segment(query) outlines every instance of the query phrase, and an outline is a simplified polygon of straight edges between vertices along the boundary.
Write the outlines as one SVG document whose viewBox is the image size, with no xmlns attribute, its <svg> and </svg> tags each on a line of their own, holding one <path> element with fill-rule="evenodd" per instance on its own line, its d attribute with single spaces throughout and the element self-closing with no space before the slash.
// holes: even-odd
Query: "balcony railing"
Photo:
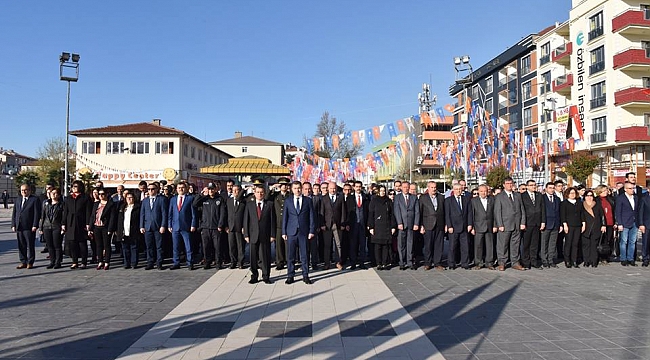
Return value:
<svg viewBox="0 0 650 360">
<path fill-rule="evenodd" d="M 642 35 L 649 26 L 650 28 L 650 9 L 641 9 L 637 7 L 626 9 L 626 10 L 615 16 L 612 20 L 612 31 L 613 33 L 625 31 L 629 31 L 630 35 Z"/>
<path fill-rule="evenodd" d="M 555 81 L 556 86 L 561 86 L 565 84 L 569 81 L 570 74 L 563 74 L 565 75 L 558 76 Z"/>
<path fill-rule="evenodd" d="M 590 100 L 590 108 L 593 109 L 605 106 L 606 104 L 606 97 L 607 96 L 603 95 Z"/>
<path fill-rule="evenodd" d="M 567 44 L 565 43 L 561 45 L 554 49 L 554 56 L 556 56 L 566 51 L 567 49 Z"/>
<path fill-rule="evenodd" d="M 606 133 L 602 132 L 604 133 L 597 133 L 591 134 L 591 143 L 599 143 L 606 142 Z"/>
<path fill-rule="evenodd" d="M 603 35 L 604 33 L 604 29 L 602 26 L 593 30 L 589 31 L 588 36 L 588 40 L 590 41 L 599 37 Z"/>
<path fill-rule="evenodd" d="M 590 75 L 603 71 L 605 68 L 605 63 L 604 61 L 600 61 L 600 62 L 590 65 L 589 69 L 590 73 Z"/>
<path fill-rule="evenodd" d="M 508 101 L 501 101 L 503 102 L 499 102 L 499 110 L 502 110 L 507 108 L 508 106 Z"/>
<path fill-rule="evenodd" d="M 540 65 L 543 65 L 549 62 L 550 60 L 550 54 L 546 54 L 548 55 L 541 56 L 540 59 Z"/>
</svg>

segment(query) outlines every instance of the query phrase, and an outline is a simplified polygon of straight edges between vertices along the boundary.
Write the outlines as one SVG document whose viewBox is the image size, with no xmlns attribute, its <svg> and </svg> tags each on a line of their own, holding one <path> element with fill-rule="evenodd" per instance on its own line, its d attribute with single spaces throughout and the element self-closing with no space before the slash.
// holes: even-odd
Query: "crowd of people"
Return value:
<svg viewBox="0 0 650 360">
<path fill-rule="evenodd" d="M 421 194 L 414 183 L 395 180 L 392 189 L 373 183 L 366 191 L 361 181 L 348 181 L 341 188 L 335 182 L 314 184 L 281 178 L 269 188 L 260 179 L 245 189 L 229 179 L 222 190 L 219 183 L 210 183 L 199 192 L 196 186 L 182 181 L 174 185 L 142 181 L 137 189 L 129 190 L 119 185 L 113 195 L 99 181 L 88 195 L 82 181 L 73 181 L 69 196 L 62 198 L 61 190 L 49 185 L 43 197 L 32 196 L 30 186 L 23 184 L 12 214 L 12 229 L 17 235 L 20 264 L 17 269 L 33 269 L 35 260 L 35 238 L 40 235 L 46 244 L 49 261 L 48 269 L 61 269 L 64 253 L 70 257 L 70 269 L 87 268 L 89 261 L 100 271 L 112 268 L 114 246 L 124 269 L 137 269 L 142 261 L 146 270 L 165 270 L 165 261 L 171 253 L 171 270 L 180 269 L 183 264 L 191 271 L 197 267 L 222 269 L 228 262 L 231 269 L 244 269 L 248 255 L 252 284 L 261 280 L 269 284 L 272 262 L 277 270 L 287 269 L 286 283 L 293 283 L 298 263 L 302 270 L 302 281 L 310 285 L 309 270 L 336 268 L 340 270 L 374 267 L 378 270 L 400 269 L 449 270 L 457 269 L 521 270 L 552 268 L 563 262 L 567 268 L 596 267 L 618 259 L 623 266 L 636 266 L 636 243 L 638 231 L 642 234 L 642 266 L 647 267 L 650 261 L 646 230 L 650 225 L 650 196 L 636 182 L 635 173 L 627 173 L 625 182 L 611 189 L 601 184 L 595 188 L 568 187 L 560 180 L 540 186 L 532 179 L 517 188 L 512 178 L 506 178 L 501 186 L 490 188 L 484 184 L 468 192 L 463 181 L 455 182 L 449 192 L 440 193 L 436 182 L 430 180 Z"/>
</svg>

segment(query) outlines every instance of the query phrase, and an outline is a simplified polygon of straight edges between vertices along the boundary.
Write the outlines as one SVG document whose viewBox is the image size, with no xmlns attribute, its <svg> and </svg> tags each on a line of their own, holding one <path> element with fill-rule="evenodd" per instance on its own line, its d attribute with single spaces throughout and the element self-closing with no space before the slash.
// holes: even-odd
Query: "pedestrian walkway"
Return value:
<svg viewBox="0 0 650 360">
<path fill-rule="evenodd" d="M 243 270 L 219 271 L 147 332 L 118 358 L 124 360 L 179 359 L 186 360 L 211 359 L 444 359 L 435 347 L 387 287 L 374 270 L 345 272 L 335 270 L 316 272 L 311 277 L 315 284 L 307 285 L 299 281 L 291 285 L 284 284 L 286 271 L 273 272 L 275 284 L 248 284 L 250 272 Z"/>
</svg>

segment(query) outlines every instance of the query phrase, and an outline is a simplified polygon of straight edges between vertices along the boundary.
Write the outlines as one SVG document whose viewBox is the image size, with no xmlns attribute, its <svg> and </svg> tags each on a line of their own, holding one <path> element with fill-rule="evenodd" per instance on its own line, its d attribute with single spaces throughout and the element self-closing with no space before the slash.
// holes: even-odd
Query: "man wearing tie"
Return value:
<svg viewBox="0 0 650 360">
<path fill-rule="evenodd" d="M 444 270 L 442 263 L 442 256 L 444 244 L 444 233 L 446 233 L 444 203 L 444 195 L 437 192 L 437 183 L 430 180 L 427 184 L 427 193 L 422 195 L 419 200 L 421 219 L 420 233 L 423 235 L 424 245 L 424 270 L 430 270 L 434 266 L 436 270 Z"/>
<path fill-rule="evenodd" d="M 327 271 L 330 267 L 333 241 L 335 246 L 335 251 L 338 258 L 336 265 L 339 270 L 343 270 L 346 249 L 342 248 L 342 235 L 343 225 L 346 221 L 347 214 L 343 197 L 341 194 L 337 193 L 337 185 L 334 181 L 327 184 L 327 192 L 323 197 L 322 205 L 323 215 L 323 221 L 321 228 L 323 233 L 324 247 L 324 267 Z"/>
<path fill-rule="evenodd" d="M 183 240 L 186 252 L 186 258 L 188 270 L 194 270 L 194 262 L 192 249 L 190 241 L 190 233 L 196 231 L 197 223 L 196 211 L 192 205 L 194 199 L 192 195 L 187 195 L 187 185 L 184 181 L 177 184 L 177 195 L 171 198 L 169 202 L 168 219 L 169 230 L 172 234 L 173 250 L 173 265 L 169 270 L 175 270 L 180 268 L 180 244 Z M 205 264 L 209 264 L 208 258 Z M 206 253 L 209 251 L 206 248 Z"/>
<path fill-rule="evenodd" d="M 494 226 L 494 198 L 488 196 L 488 189 L 487 185 L 483 184 L 478 187 L 478 192 L 479 196 L 472 198 L 470 202 L 471 206 L 468 223 L 471 229 L 471 234 L 475 236 L 474 241 L 474 265 L 477 270 L 485 266 L 490 270 L 494 270 L 494 243 L 493 234 L 498 230 Z M 485 256 L 483 253 L 485 249 Z"/>
<path fill-rule="evenodd" d="M 285 200 L 282 224 L 282 235 L 288 246 L 288 270 L 286 284 L 291 284 L 294 282 L 295 270 L 295 261 L 296 246 L 299 250 L 304 284 L 310 284 L 313 282 L 309 279 L 308 272 L 309 266 L 307 256 L 308 246 L 307 242 L 311 241 L 315 233 L 315 227 L 316 221 L 312 201 L 310 198 L 302 196 L 302 184 L 298 181 L 294 181 L 291 186 L 292 195 Z"/>
<path fill-rule="evenodd" d="M 546 207 L 543 202 L 542 195 L 536 191 L 537 186 L 535 180 L 528 180 L 526 184 L 527 190 L 522 194 L 522 201 L 525 209 L 526 217 L 526 229 L 523 234 L 523 242 L 521 259 L 523 267 L 531 270 L 531 266 L 540 269 L 544 269 L 538 256 L 540 245 L 540 231 L 545 230 Z"/>
<path fill-rule="evenodd" d="M 144 270 L 149 270 L 153 269 L 155 260 L 158 270 L 163 270 L 162 262 L 163 258 L 162 235 L 166 231 L 168 220 L 168 206 L 166 197 L 162 196 L 158 196 L 158 186 L 154 183 L 147 185 L 148 196 L 142 201 L 140 217 L 140 231 L 144 235 L 147 254 L 147 265 Z"/>
<path fill-rule="evenodd" d="M 354 192 L 354 211 L 349 212 L 351 216 L 348 220 L 350 228 L 350 254 L 351 270 L 354 270 L 358 264 L 361 269 L 366 269 L 365 262 L 366 262 L 367 248 L 366 234 L 367 228 L 366 224 L 368 216 L 368 203 L 369 201 L 362 192 L 362 181 L 355 181 L 353 186 Z"/>
<path fill-rule="evenodd" d="M 244 197 L 244 193 L 239 185 L 233 185 L 231 188 L 232 196 L 228 198 L 226 203 L 227 215 L 227 228 L 229 249 L 229 253 L 231 261 L 230 269 L 234 269 L 238 266 L 242 270 L 244 266 L 245 244 L 242 233 L 242 222 L 245 208 Z"/>
<path fill-rule="evenodd" d="M 545 209 L 544 214 L 545 214 L 544 219 L 545 227 L 541 231 L 541 251 L 542 265 L 548 268 L 552 267 L 556 268 L 558 266 L 555 264 L 557 257 L 557 239 L 558 235 L 562 230 L 562 225 L 560 221 L 560 198 L 555 195 L 555 185 L 552 181 L 545 184 L 545 193 L 543 196 Z"/>
<path fill-rule="evenodd" d="M 394 207 L 394 213 L 398 227 L 398 246 L 400 270 L 406 270 L 408 265 L 412 270 L 416 270 L 417 268 L 413 254 L 413 243 L 414 231 L 418 231 L 420 217 L 418 200 L 417 197 L 409 194 L 410 183 L 406 181 L 401 183 L 401 193 L 395 196 Z"/>
<path fill-rule="evenodd" d="M 243 232 L 245 241 L 250 244 L 250 253 L 251 275 L 250 284 L 254 284 L 258 282 L 259 272 L 259 264 L 261 261 L 262 278 L 264 283 L 271 284 L 270 276 L 271 260 L 271 242 L 275 242 L 276 224 L 276 215 L 273 201 L 269 200 L 265 200 L 265 190 L 263 185 L 259 182 L 260 185 L 256 185 L 254 192 L 254 197 L 253 201 L 246 201 L 243 217 Z"/>
<path fill-rule="evenodd" d="M 526 230 L 526 213 L 521 198 L 521 194 L 514 191 L 514 180 L 510 177 L 506 177 L 504 181 L 504 191 L 498 194 L 495 198 L 494 219 L 495 225 L 498 229 L 497 238 L 497 254 L 499 266 L 499 271 L 505 271 L 505 266 L 508 259 L 508 247 L 510 252 L 511 268 L 517 270 L 526 270 L 519 262 L 520 258 L 520 241 L 521 237 L 520 232 Z"/>
<path fill-rule="evenodd" d="M 448 263 L 448 268 L 452 270 L 456 268 L 456 248 L 460 245 L 460 255 L 461 265 L 463 269 L 469 270 L 469 247 L 467 234 L 470 229 L 468 225 L 468 218 L 470 198 L 462 195 L 462 185 L 457 184 L 453 186 L 452 195 L 445 200 L 445 221 L 447 225 L 447 229 L 449 242 Z"/>
<path fill-rule="evenodd" d="M 17 234 L 19 257 L 21 264 L 17 266 L 17 269 L 32 269 L 35 259 L 35 238 L 39 223 L 42 206 L 42 202 L 37 197 L 32 195 L 30 186 L 27 184 L 22 184 L 20 188 L 21 194 L 13 209 L 11 229 Z"/>
</svg>

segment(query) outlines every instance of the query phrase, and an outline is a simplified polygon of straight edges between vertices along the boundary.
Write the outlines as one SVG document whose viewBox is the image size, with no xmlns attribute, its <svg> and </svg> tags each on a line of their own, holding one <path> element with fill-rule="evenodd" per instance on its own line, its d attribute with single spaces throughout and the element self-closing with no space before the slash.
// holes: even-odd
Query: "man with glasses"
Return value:
<svg viewBox="0 0 650 360">
<path fill-rule="evenodd" d="M 537 187 L 536 182 L 531 179 L 526 182 L 527 191 L 522 194 L 522 201 L 525 209 L 526 219 L 526 229 L 523 233 L 522 264 L 526 269 L 531 269 L 531 266 L 539 269 L 543 269 L 541 262 L 538 255 L 540 244 L 540 231 L 545 228 L 546 209 L 543 202 L 542 195 L 536 191 Z"/>
<path fill-rule="evenodd" d="M 141 202 L 140 225 L 140 231 L 144 235 L 147 254 L 147 265 L 144 270 L 150 270 L 154 268 L 154 262 L 156 263 L 158 270 L 164 270 L 162 265 L 163 259 L 162 236 L 166 230 L 168 222 L 168 202 L 166 198 L 158 195 L 158 187 L 154 184 L 147 185 L 148 196 Z"/>
<path fill-rule="evenodd" d="M 22 184 L 20 190 L 22 196 L 17 199 L 14 207 L 13 207 L 11 228 L 17 235 L 20 264 L 16 269 L 32 269 L 35 259 L 35 238 L 39 223 L 42 206 L 42 202 L 37 197 L 32 195 L 30 186 L 27 184 Z"/>
<path fill-rule="evenodd" d="M 510 255 L 510 260 L 512 269 L 519 270 L 525 270 L 525 268 L 519 264 L 520 256 L 520 249 L 521 231 L 526 230 L 526 214 L 520 193 L 514 191 L 514 180 L 510 177 L 506 177 L 504 181 L 504 191 L 495 197 L 494 220 L 494 225 L 498 228 L 497 239 L 497 254 L 499 267 L 499 271 L 505 271 L 505 267 L 508 260 L 508 248 Z"/>
<path fill-rule="evenodd" d="M 545 193 L 542 197 L 544 200 L 544 213 L 543 220 L 545 224 L 544 228 L 541 228 L 541 257 L 542 265 L 548 268 L 552 267 L 557 268 L 556 262 L 557 256 L 557 241 L 558 235 L 562 230 L 562 225 L 560 221 L 560 198 L 555 195 L 555 184 L 552 182 L 547 182 L 545 189 Z"/>
<path fill-rule="evenodd" d="M 615 219 L 618 225 L 618 229 L 620 236 L 620 261 L 622 266 L 636 266 L 635 261 L 635 248 L 638 229 L 636 225 L 638 216 L 639 204 L 639 197 L 634 194 L 635 188 L 635 184 L 626 181 L 624 187 L 625 194 L 616 197 Z"/>
<path fill-rule="evenodd" d="M 641 186 L 637 185 L 636 181 L 637 181 L 635 172 L 629 172 L 625 174 L 625 180 L 626 178 L 625 184 L 629 183 L 633 187 L 634 193 L 637 197 L 641 197 L 642 193 L 643 195 L 643 190 Z M 620 196 L 626 194 L 626 192 L 624 191 L 619 191 L 618 195 Z"/>
<path fill-rule="evenodd" d="M 197 224 L 197 218 L 195 209 L 192 205 L 194 198 L 192 195 L 187 194 L 187 185 L 184 181 L 177 184 L 177 195 L 171 198 L 169 202 L 168 215 L 168 222 L 169 230 L 172 234 L 173 250 L 173 265 L 169 270 L 175 270 L 180 268 L 180 243 L 183 241 L 186 253 L 186 259 L 188 270 L 194 270 L 194 261 L 191 243 L 190 242 L 190 233 L 196 232 Z"/>
</svg>

